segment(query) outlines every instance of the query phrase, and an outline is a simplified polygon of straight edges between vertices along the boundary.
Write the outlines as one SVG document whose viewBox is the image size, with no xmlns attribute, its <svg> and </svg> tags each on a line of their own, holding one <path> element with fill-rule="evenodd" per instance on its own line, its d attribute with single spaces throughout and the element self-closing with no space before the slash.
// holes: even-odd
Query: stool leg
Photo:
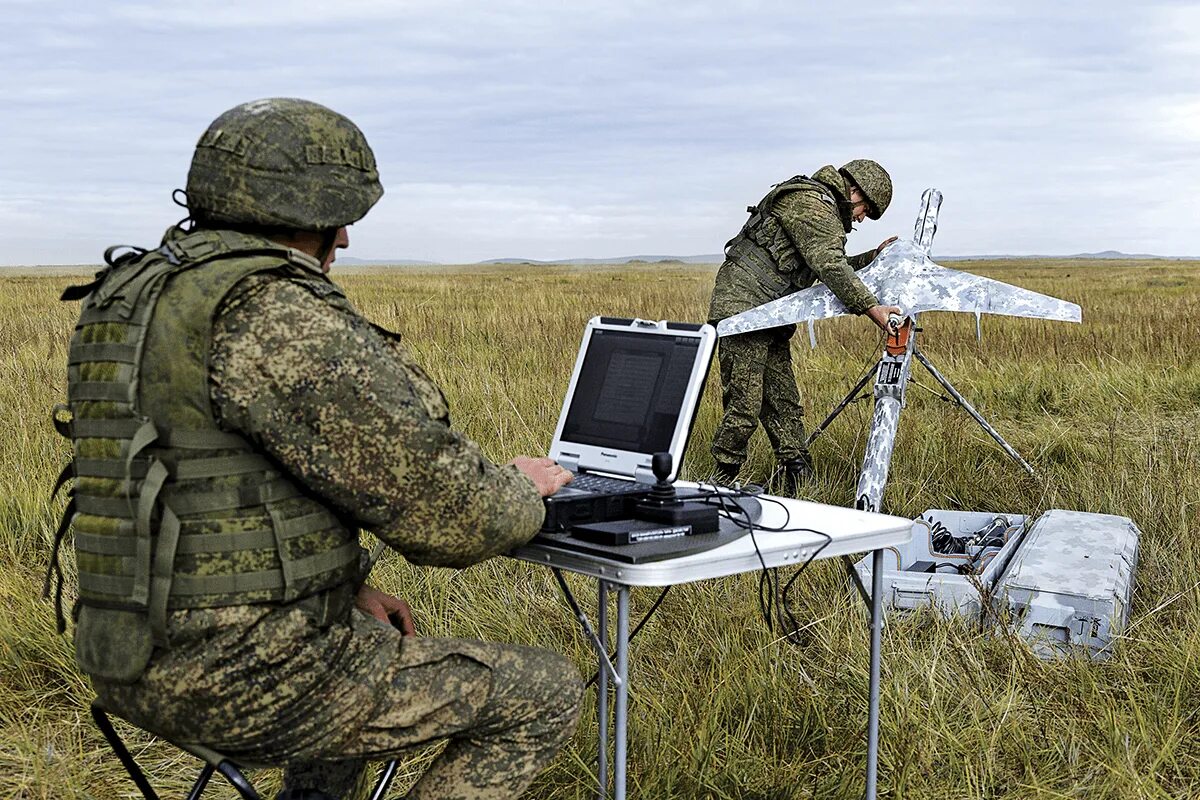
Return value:
<svg viewBox="0 0 1200 800">
<path fill-rule="evenodd" d="M 263 800 L 237 767 L 227 760 L 223 760 L 217 765 L 216 769 L 238 792 L 244 800 Z"/>
<path fill-rule="evenodd" d="M 159 800 L 158 796 L 150 785 L 144 774 L 125 746 L 112 725 L 105 711 L 94 702 L 91 706 L 91 712 L 95 723 L 107 740 L 110 746 L 143 796 L 147 800 Z"/>
<path fill-rule="evenodd" d="M 210 764 L 206 763 L 197 778 L 186 800 L 198 800 L 207 786 L 215 768 Z"/>
<path fill-rule="evenodd" d="M 394 759 L 387 762 L 384 767 L 377 783 L 368 800 L 383 800 L 384 796 L 391 784 L 398 768 L 398 761 Z"/>
</svg>

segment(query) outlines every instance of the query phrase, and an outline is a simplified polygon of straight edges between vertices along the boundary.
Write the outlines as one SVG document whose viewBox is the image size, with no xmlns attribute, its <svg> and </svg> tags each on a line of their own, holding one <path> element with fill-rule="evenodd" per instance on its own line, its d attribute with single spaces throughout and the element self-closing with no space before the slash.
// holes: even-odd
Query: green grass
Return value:
<svg viewBox="0 0 1200 800">
<path fill-rule="evenodd" d="M 985 317 L 981 344 L 967 315 L 927 314 L 922 320 L 921 348 L 1038 471 L 1026 477 L 963 412 L 917 387 L 910 388 L 885 501 L 887 511 L 910 517 L 929 507 L 1028 513 L 1059 507 L 1132 516 L 1144 533 L 1128 633 L 1108 663 L 1036 660 L 1019 641 L 926 612 L 893 619 L 885 629 L 880 794 L 897 798 L 1172 798 L 1200 796 L 1200 382 L 1200 265 L 1188 262 L 995 261 L 958 266 L 1080 303 L 1084 325 Z M 794 611 L 807 623 L 800 646 L 776 640 L 758 617 L 756 575 L 675 588 L 633 646 L 630 722 L 630 794 L 647 798 L 851 798 L 861 795 L 867 684 L 867 624 L 835 564 L 819 563 L 796 585 Z M 63 398 L 65 349 L 78 307 L 55 300 L 72 278 L 29 272 L 0 276 L 0 601 L 0 798 L 132 797 L 133 788 L 87 718 L 90 688 L 74 667 L 69 639 L 55 635 L 51 607 L 38 596 L 60 505 L 46 495 L 69 450 L 49 424 L 50 407 Z M 584 323 L 595 314 L 700 320 L 705 316 L 713 268 L 639 265 L 635 267 L 504 267 L 341 272 L 338 276 L 359 308 L 377 323 L 401 331 L 450 398 L 453 420 L 498 460 L 546 451 Z M 382 586 L 410 599 L 425 635 L 462 635 L 534 643 L 567 653 L 590 676 L 594 663 L 546 570 L 500 559 L 461 572 L 415 569 L 393 555 L 375 573 Z M 845 319 L 818 324 L 819 349 L 810 352 L 803 332 L 794 342 L 798 379 L 815 425 L 877 356 L 879 340 L 863 320 Z M 850 504 L 871 414 L 865 401 L 849 408 L 816 443 L 812 500 Z M 589 797 L 596 742 L 594 696 L 589 694 L 576 737 L 533 787 L 532 798 Z M 186 758 L 145 735 L 128 731 L 163 794 L 182 796 L 193 772 Z M 686 476 L 706 476 L 713 466 L 706 447 L 720 413 L 715 374 L 695 428 Z M 748 468 L 764 477 L 774 465 L 761 434 L 753 442 Z M 635 619 L 655 600 L 656 589 L 633 591 Z M 405 784 L 432 755 L 423 751 L 404 763 Z M 594 604 L 594 587 L 571 580 L 583 603 Z"/>
</svg>

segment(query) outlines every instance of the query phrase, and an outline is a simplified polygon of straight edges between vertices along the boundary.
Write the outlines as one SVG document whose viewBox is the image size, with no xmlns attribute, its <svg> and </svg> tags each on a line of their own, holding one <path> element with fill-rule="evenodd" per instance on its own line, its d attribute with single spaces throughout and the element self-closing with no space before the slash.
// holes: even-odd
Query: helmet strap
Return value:
<svg viewBox="0 0 1200 800">
<path fill-rule="evenodd" d="M 339 228 L 331 228 L 322 231 L 322 238 L 320 246 L 315 256 L 318 261 L 323 265 L 335 246 L 338 234 Z"/>
</svg>

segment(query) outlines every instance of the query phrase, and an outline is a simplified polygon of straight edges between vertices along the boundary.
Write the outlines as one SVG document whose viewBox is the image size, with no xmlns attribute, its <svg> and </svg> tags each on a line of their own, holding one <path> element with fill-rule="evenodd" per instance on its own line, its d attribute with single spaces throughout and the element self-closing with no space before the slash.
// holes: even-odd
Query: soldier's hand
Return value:
<svg viewBox="0 0 1200 800">
<path fill-rule="evenodd" d="M 573 473 L 558 464 L 552 459 L 547 457 L 535 458 L 524 456 L 518 456 L 508 463 L 514 466 L 533 481 L 542 497 L 549 496 L 568 483 L 573 479 Z"/>
<path fill-rule="evenodd" d="M 893 306 L 875 305 L 868 309 L 863 313 L 882 330 L 886 333 L 895 335 L 896 330 L 891 327 L 888 322 L 889 315 L 903 316 L 901 310 L 898 306 Z"/>
<path fill-rule="evenodd" d="M 405 601 L 374 588 L 364 583 L 356 595 L 355 604 L 357 608 L 383 622 L 399 629 L 404 636 L 415 636 L 416 632 L 410 607 Z"/>
<path fill-rule="evenodd" d="M 883 241 L 876 249 L 875 252 L 875 257 L 877 257 L 887 246 L 896 241 L 899 237 L 893 236 Z"/>
</svg>

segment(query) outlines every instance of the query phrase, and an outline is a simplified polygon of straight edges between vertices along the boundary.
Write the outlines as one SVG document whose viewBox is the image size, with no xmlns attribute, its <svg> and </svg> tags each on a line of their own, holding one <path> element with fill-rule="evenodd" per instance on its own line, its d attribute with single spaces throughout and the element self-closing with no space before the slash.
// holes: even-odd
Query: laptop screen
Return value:
<svg viewBox="0 0 1200 800">
<path fill-rule="evenodd" d="M 670 449 L 694 370 L 702 351 L 700 339 L 695 336 L 650 335 L 630 330 L 595 329 L 592 333 L 561 432 L 561 440 L 603 448 L 612 448 L 639 453 L 652 453 Z"/>
</svg>

